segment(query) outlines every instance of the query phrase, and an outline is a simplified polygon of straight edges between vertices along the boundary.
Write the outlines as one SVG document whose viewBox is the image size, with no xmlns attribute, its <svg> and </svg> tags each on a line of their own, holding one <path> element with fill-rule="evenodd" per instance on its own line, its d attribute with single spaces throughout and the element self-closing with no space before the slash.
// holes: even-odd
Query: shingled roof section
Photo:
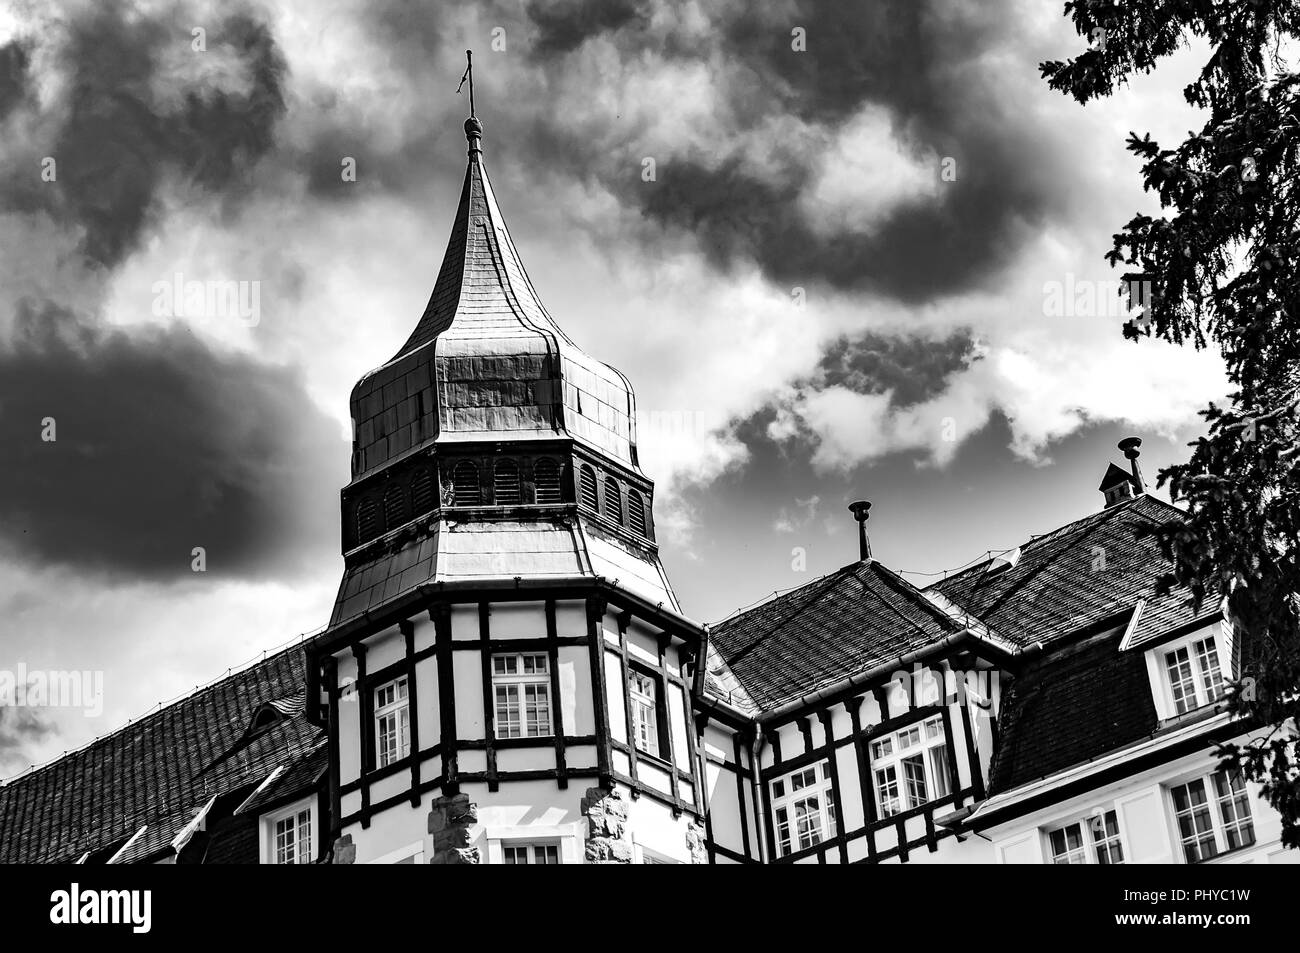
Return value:
<svg viewBox="0 0 1300 953">
<path fill-rule="evenodd" d="M 1139 536 L 1141 532 L 1182 518 L 1181 510 L 1145 495 L 1106 508 L 1021 545 L 1019 559 L 1014 566 L 990 572 L 990 562 L 978 564 L 928 587 L 956 602 L 1003 636 L 1026 645 L 1049 642 L 1132 610 L 1141 598 L 1155 618 L 1167 617 L 1172 621 L 1188 614 L 1177 609 L 1187 603 L 1188 594 L 1180 590 L 1163 597 L 1155 597 L 1156 581 L 1168 568 L 1153 538 Z"/>
<path fill-rule="evenodd" d="M 1038 657 L 1015 679 L 1002 705 L 1001 738 L 991 771 L 990 793 L 996 794 L 1039 779 L 1150 737 L 1159 727 L 1142 652 L 1119 652 L 1120 631 L 1110 630 Z"/>
<path fill-rule="evenodd" d="M 874 561 L 857 562 L 714 625 L 710 640 L 759 710 L 773 709 L 964 630 L 964 626 L 902 578 Z"/>
<path fill-rule="evenodd" d="M 0 787 L 0 863 L 70 862 L 113 845 L 120 846 L 144 827 L 146 831 L 129 847 L 129 859 L 145 860 L 166 852 L 173 838 L 214 797 L 258 785 L 278 766 L 296 763 L 318 745 L 321 733 L 299 712 L 288 717 L 217 767 L 203 771 L 245 734 L 253 714 L 262 704 L 299 693 L 305 682 L 302 648 L 296 644 L 51 763 L 20 776 Z"/>
</svg>

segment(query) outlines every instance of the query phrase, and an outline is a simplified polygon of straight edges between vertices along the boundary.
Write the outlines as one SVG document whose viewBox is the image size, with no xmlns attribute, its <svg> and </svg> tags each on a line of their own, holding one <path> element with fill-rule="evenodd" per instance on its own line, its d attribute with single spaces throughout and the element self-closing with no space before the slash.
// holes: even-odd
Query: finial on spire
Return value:
<svg viewBox="0 0 1300 953">
<path fill-rule="evenodd" d="M 465 123 L 465 131 L 470 147 L 469 152 L 471 157 L 476 153 L 481 153 L 482 123 L 476 118 L 472 66 L 472 51 L 466 49 L 467 67 L 456 90 L 458 94 L 467 82 L 469 87 L 470 116 Z"/>
</svg>

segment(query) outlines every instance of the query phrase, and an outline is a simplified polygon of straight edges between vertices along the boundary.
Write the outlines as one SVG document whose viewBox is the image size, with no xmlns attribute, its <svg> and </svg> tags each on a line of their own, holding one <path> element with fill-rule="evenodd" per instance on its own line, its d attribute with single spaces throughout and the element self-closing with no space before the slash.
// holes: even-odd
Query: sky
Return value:
<svg viewBox="0 0 1300 953">
<path fill-rule="evenodd" d="M 625 372 L 638 392 L 640 462 L 653 480 L 660 553 L 687 615 L 709 622 L 858 558 L 849 501 L 868 498 L 874 555 L 919 584 L 1100 508 L 1097 486 L 1123 435 L 1141 435 L 1148 483 L 1201 432 L 1197 410 L 1227 391 L 1218 355 L 1120 335 L 1125 317 L 1103 254 L 1131 215 L 1156 209 L 1123 142 L 1131 130 L 1172 142 L 1200 123 L 1179 94 L 1205 51 L 1190 48 L 1106 101 L 1083 106 L 1046 88 L 1037 64 L 1084 48 L 1057 5 L 1027 0 L 882 0 L 874 3 L 604 0 L 414 4 L 403 0 L 279 0 L 275 3 L 4 2 L 0 9 L 0 669 L 102 671 L 103 708 L 0 708 L 0 778 L 82 744 L 327 622 L 340 577 L 338 492 L 349 476 L 348 392 L 359 377 L 394 354 L 424 310 L 445 246 L 465 167 L 463 53 L 472 47 L 486 165 L 514 239 L 547 308 L 585 350 Z M 175 284 L 240 282 L 243 308 L 187 307 Z"/>
</svg>

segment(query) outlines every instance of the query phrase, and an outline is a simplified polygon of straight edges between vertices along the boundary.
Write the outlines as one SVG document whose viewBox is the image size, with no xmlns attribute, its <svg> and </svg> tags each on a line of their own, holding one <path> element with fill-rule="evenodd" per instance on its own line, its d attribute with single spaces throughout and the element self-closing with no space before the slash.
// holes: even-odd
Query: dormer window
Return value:
<svg viewBox="0 0 1300 953">
<path fill-rule="evenodd" d="M 1146 664 L 1157 716 L 1163 722 L 1208 710 L 1225 698 L 1228 683 L 1234 678 L 1231 633 L 1222 623 L 1201 628 L 1194 632 L 1175 639 L 1159 642 L 1145 649 Z"/>
<path fill-rule="evenodd" d="M 1166 652 L 1164 656 L 1165 668 L 1176 714 L 1181 715 L 1216 701 L 1224 696 L 1224 685 L 1216 646 L 1213 637 L 1207 637 Z"/>
</svg>

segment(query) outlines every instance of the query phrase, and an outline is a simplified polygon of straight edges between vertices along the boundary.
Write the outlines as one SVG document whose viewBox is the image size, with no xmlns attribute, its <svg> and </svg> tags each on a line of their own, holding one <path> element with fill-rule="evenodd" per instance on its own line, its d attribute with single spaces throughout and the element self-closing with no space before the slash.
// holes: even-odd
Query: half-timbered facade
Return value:
<svg viewBox="0 0 1300 953">
<path fill-rule="evenodd" d="M 651 482 L 640 467 L 633 388 L 623 375 L 582 352 L 542 306 L 504 222 L 482 161 L 482 124 L 469 119 L 467 170 L 447 249 L 426 310 L 394 357 L 354 386 L 352 478 L 341 494 L 344 574 L 327 628 L 304 645 L 291 647 L 0 788 L 0 861 L 429 863 L 1075 863 L 1292 861 L 1279 844 L 1279 821 L 1252 784 L 1219 767 L 1213 742 L 1251 734 L 1223 710 L 1228 686 L 1249 672 L 1250 633 L 1234 633 L 1215 606 L 1194 611 L 1185 592 L 1158 593 L 1162 560 L 1147 531 L 1181 516 L 1144 492 L 1135 437 L 1120 444 L 1130 465 L 1106 470 L 1101 509 L 921 589 L 873 557 L 866 532 L 867 503 L 852 505 L 862 536 L 858 561 L 709 627 L 683 614 L 659 559 Z"/>
</svg>

